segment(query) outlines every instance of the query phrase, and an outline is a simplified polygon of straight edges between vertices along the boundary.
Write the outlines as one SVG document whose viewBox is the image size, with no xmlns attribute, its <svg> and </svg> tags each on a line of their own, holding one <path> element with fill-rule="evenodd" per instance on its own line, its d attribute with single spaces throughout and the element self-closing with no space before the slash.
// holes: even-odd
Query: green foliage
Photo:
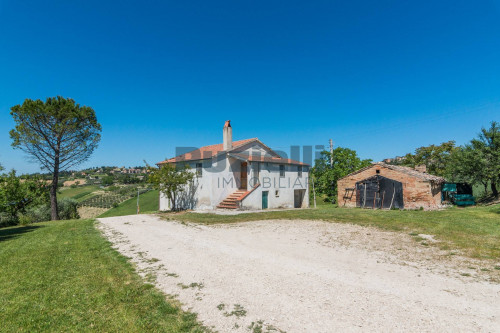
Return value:
<svg viewBox="0 0 500 333">
<path fill-rule="evenodd" d="M 178 197 L 181 192 L 185 191 L 187 184 L 193 180 L 194 174 L 189 170 L 189 166 L 181 167 L 177 167 L 172 164 L 165 164 L 158 168 L 148 167 L 151 171 L 149 177 L 149 181 L 153 186 L 156 189 L 165 194 L 172 204 L 172 210 L 177 210 L 176 203 Z"/>
<path fill-rule="evenodd" d="M 52 183 L 50 191 L 51 203 L 51 219 L 58 219 L 56 194 L 58 185 L 59 172 L 79 164 L 88 159 L 97 146 L 100 139 L 101 126 L 98 122 L 93 108 L 81 106 L 72 99 L 58 96 L 47 98 L 46 101 L 26 99 L 23 104 L 11 107 L 11 114 L 15 123 L 15 128 L 10 131 L 13 147 L 20 149 L 28 154 L 32 160 L 38 162 L 42 168 L 52 173 Z"/>
<path fill-rule="evenodd" d="M 454 141 L 450 141 L 439 144 L 441 145 L 433 145 L 417 148 L 414 154 L 409 153 L 399 162 L 395 162 L 397 164 L 414 168 L 416 166 L 421 165 L 425 165 L 429 174 L 444 177 L 447 175 L 447 171 L 453 154 L 457 149 Z"/>
<path fill-rule="evenodd" d="M 45 182 L 37 178 L 20 180 L 20 178 L 16 176 L 16 172 L 13 170 L 7 174 L 0 175 L 0 213 L 5 213 L 11 223 L 17 223 L 20 214 L 25 213 L 28 207 L 49 202 L 48 201 L 48 188 Z"/>
<path fill-rule="evenodd" d="M 367 166 L 371 165 L 372 160 L 368 159 L 362 160 L 358 157 L 356 151 L 346 148 L 339 147 L 333 150 L 333 156 L 330 152 L 326 151 L 321 152 L 321 157 L 315 161 L 315 165 L 312 169 L 312 175 L 314 179 L 316 192 L 321 195 L 325 195 L 330 202 L 334 202 L 337 195 L 337 181 L 341 178 L 355 171 Z M 330 164 L 331 157 L 333 157 L 333 164 Z"/>
<path fill-rule="evenodd" d="M 452 154 L 452 162 L 448 169 L 449 177 L 455 180 L 468 182 L 472 184 L 481 184 L 486 188 L 489 182 L 494 196 L 498 198 L 498 193 L 497 186 L 500 181 L 500 125 L 496 122 L 492 122 L 489 129 L 483 128 L 477 138 L 473 139 L 470 143 L 461 147 Z"/>
<path fill-rule="evenodd" d="M 112 176 L 104 176 L 101 181 L 101 184 L 104 186 L 110 186 L 114 184 L 114 177 Z"/>
<path fill-rule="evenodd" d="M 41 205 L 34 205 L 28 208 L 24 214 L 22 215 L 24 224 L 48 221 L 51 219 L 51 209 L 50 204 L 46 203 Z M 58 200 L 58 213 L 61 219 L 78 219 L 79 215 L 77 210 L 78 206 L 78 203 L 75 199 L 65 198 Z"/>
<path fill-rule="evenodd" d="M 68 220 L 73 219 L 77 219 L 79 218 L 78 209 L 77 211 L 78 206 L 78 202 L 76 200 L 67 198 L 58 201 L 59 215 L 61 219 Z"/>
</svg>

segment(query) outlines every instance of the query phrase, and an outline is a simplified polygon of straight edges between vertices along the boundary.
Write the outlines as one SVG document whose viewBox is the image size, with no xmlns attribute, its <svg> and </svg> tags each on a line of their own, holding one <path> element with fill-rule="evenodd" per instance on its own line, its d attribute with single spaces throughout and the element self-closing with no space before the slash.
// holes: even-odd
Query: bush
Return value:
<svg viewBox="0 0 500 333">
<path fill-rule="evenodd" d="M 58 207 L 59 215 L 60 219 L 66 220 L 73 219 L 78 219 L 79 217 L 78 210 L 77 212 L 78 203 L 76 200 L 68 198 L 64 198 L 66 199 L 58 200 Z"/>
<path fill-rule="evenodd" d="M 24 216 L 26 216 L 30 218 L 32 223 L 33 222 L 37 222 L 48 221 L 52 218 L 51 217 L 50 205 L 46 204 L 41 205 L 28 208 Z"/>
<path fill-rule="evenodd" d="M 29 221 L 32 222 L 36 222 L 49 221 L 51 218 L 51 210 L 49 204 L 45 204 L 28 208 L 25 215 L 24 213 L 23 217 L 23 222 Z M 78 203 L 75 199 L 66 198 L 64 199 L 58 200 L 58 210 L 60 219 L 65 220 L 74 219 L 78 219 L 79 215 L 77 209 Z"/>
<path fill-rule="evenodd" d="M 25 225 L 33 223 L 32 217 L 28 215 L 24 214 L 20 214 L 19 217 L 18 221 L 20 225 Z"/>
</svg>

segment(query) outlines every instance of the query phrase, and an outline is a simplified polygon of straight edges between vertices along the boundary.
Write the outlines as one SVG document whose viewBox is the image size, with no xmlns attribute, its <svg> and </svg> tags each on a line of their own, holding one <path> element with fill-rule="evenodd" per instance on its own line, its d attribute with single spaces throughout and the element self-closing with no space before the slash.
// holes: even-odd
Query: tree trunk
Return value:
<svg viewBox="0 0 500 333">
<path fill-rule="evenodd" d="M 57 193 L 59 174 L 59 155 L 60 154 L 56 153 L 55 161 L 54 165 L 53 176 L 52 182 L 50 190 L 51 214 L 51 220 L 59 220 L 58 209 L 57 197 Z"/>
<path fill-rule="evenodd" d="M 176 195 L 174 191 L 171 196 L 172 196 L 172 200 L 171 198 L 172 204 L 172 211 L 176 211 Z"/>
<path fill-rule="evenodd" d="M 491 185 L 492 192 L 495 198 L 497 198 L 499 195 L 496 185 L 497 184 L 493 181 L 492 180 Z"/>
</svg>

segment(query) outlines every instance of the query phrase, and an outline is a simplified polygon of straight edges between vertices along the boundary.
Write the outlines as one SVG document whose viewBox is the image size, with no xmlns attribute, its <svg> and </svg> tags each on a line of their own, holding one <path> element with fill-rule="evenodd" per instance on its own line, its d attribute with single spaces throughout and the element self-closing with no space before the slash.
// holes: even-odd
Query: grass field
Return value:
<svg viewBox="0 0 500 333">
<path fill-rule="evenodd" d="M 69 188 L 62 190 L 58 196 L 60 198 L 69 198 L 78 199 L 83 197 L 99 189 L 99 185 L 85 185 L 87 186 L 82 186 L 73 188 Z"/>
<path fill-rule="evenodd" d="M 163 218 L 207 224 L 241 222 L 257 220 L 280 219 L 292 219 L 321 220 L 342 223 L 349 223 L 366 226 L 374 226 L 385 230 L 406 232 L 413 235 L 422 234 L 435 235 L 440 241 L 439 246 L 443 249 L 462 249 L 466 255 L 477 258 L 500 259 L 500 205 L 463 208 L 455 207 L 438 211 L 426 211 L 374 210 L 354 208 L 338 208 L 328 204 L 321 204 L 315 209 L 309 209 L 274 211 L 258 213 L 248 213 L 236 215 L 225 215 L 190 213 L 162 213 Z"/>
<path fill-rule="evenodd" d="M 157 212 L 159 209 L 159 193 L 157 190 L 153 190 L 140 195 L 139 197 L 140 213 Z M 105 217 L 120 216 L 136 214 L 137 212 L 137 198 L 131 198 L 119 204 L 118 207 L 112 208 L 98 217 Z"/>
<path fill-rule="evenodd" d="M 43 331 L 58 332 L 92 331 L 99 332 L 204 332 L 203 328 L 196 322 L 196 315 L 184 312 L 175 304 L 171 303 L 151 285 L 144 283 L 124 257 L 117 253 L 95 228 L 93 220 L 78 220 L 41 223 L 34 225 L 0 229 L 0 323 L 2 332 L 39 332 Z"/>
</svg>

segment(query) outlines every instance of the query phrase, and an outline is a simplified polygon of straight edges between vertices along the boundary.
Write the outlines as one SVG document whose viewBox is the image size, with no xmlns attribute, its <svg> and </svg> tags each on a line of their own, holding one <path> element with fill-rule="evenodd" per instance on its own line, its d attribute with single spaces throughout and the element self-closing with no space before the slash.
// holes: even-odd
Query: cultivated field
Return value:
<svg viewBox="0 0 500 333">
<path fill-rule="evenodd" d="M 176 295 L 186 308 L 196 312 L 203 323 L 221 332 L 281 332 L 388 331 L 497 331 L 500 326 L 500 286 L 497 282 L 499 266 L 495 266 L 491 260 L 484 261 L 458 255 L 460 249 L 443 250 L 438 246 L 440 239 L 432 234 L 408 233 L 384 231 L 379 228 L 349 224 L 306 220 L 274 220 L 266 213 L 260 213 L 267 220 L 242 223 L 215 224 L 216 220 L 237 219 L 253 220 L 259 213 L 232 216 L 202 215 L 197 219 L 211 219 L 212 226 L 163 220 L 155 216 L 139 215 L 100 219 L 103 229 L 108 237 L 123 254 L 132 258 L 144 275 L 167 294 Z M 414 229 L 425 222 L 417 220 L 410 226 Z M 183 220 L 196 218 L 194 214 L 183 214 Z M 369 223 L 378 223 L 375 215 Z"/>
<path fill-rule="evenodd" d="M 154 212 L 158 211 L 158 191 L 152 190 L 134 185 L 111 186 L 103 188 L 97 185 L 84 185 L 86 186 L 70 187 L 61 189 L 58 198 L 70 198 L 78 201 L 78 207 L 79 215 L 83 218 L 94 218 L 101 215 L 106 216 L 128 215 L 137 213 L 137 196 L 139 192 L 140 211 L 145 212 Z"/>
</svg>

